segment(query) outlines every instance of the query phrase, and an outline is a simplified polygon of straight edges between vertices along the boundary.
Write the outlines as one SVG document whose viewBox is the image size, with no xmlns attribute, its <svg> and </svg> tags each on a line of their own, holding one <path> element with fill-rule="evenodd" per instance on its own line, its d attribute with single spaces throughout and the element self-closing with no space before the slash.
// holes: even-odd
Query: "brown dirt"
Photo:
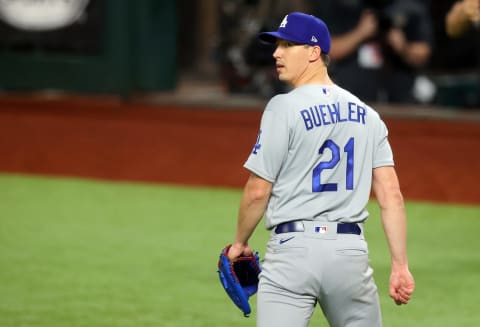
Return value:
<svg viewBox="0 0 480 327">
<path fill-rule="evenodd" d="M 207 185 L 242 188 L 248 174 L 242 167 L 255 140 L 261 114 L 261 110 L 214 110 L 204 107 L 179 107 L 125 103 L 115 99 L 92 99 L 72 97 L 51 100 L 2 96 L 0 102 L 0 171 L 5 172 L 87 177 L 100 179 L 196 185 Z M 390 141 L 394 150 L 397 168 L 405 198 L 409 199 L 442 202 L 480 204 L 480 152 L 480 123 L 452 120 L 384 118 L 390 130 Z"/>
</svg>

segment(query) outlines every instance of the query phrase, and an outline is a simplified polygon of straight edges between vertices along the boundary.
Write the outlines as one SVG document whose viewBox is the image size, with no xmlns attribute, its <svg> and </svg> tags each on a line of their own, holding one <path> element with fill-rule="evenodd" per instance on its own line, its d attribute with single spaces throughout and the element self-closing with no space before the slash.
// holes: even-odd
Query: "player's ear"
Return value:
<svg viewBox="0 0 480 327">
<path fill-rule="evenodd" d="M 312 46 L 311 48 L 310 57 L 310 61 L 314 62 L 315 61 L 320 60 L 321 54 L 321 48 L 318 46 Z"/>
</svg>

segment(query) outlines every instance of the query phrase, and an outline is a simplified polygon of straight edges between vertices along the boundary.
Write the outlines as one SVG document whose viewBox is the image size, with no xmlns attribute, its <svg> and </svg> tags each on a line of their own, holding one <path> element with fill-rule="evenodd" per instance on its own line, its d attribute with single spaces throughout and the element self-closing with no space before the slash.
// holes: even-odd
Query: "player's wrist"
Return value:
<svg viewBox="0 0 480 327">
<path fill-rule="evenodd" d="M 397 261 L 393 261 L 391 262 L 391 266 L 392 272 L 394 271 L 398 271 L 409 270 L 408 260 L 406 259 L 402 259 L 404 260 Z"/>
<path fill-rule="evenodd" d="M 237 240 L 236 240 L 232 243 L 231 247 L 236 249 L 243 250 L 247 247 L 248 247 L 248 242 L 244 242 Z"/>
<path fill-rule="evenodd" d="M 231 244 L 239 247 L 247 247 L 248 245 L 248 238 L 249 238 L 246 234 L 239 231 L 238 231 L 236 235 L 235 234 L 234 242 Z"/>
</svg>

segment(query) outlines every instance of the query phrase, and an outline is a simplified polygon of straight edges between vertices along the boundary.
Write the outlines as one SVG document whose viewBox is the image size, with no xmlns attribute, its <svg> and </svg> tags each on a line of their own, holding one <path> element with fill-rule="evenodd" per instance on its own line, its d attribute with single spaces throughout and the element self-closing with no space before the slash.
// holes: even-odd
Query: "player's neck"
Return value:
<svg viewBox="0 0 480 327">
<path fill-rule="evenodd" d="M 294 83 L 293 84 L 294 87 L 299 87 L 305 85 L 311 84 L 330 85 L 334 84 L 332 80 L 330 78 L 326 69 L 327 68 L 322 68 L 317 70 L 310 72 L 304 76 Z"/>
</svg>

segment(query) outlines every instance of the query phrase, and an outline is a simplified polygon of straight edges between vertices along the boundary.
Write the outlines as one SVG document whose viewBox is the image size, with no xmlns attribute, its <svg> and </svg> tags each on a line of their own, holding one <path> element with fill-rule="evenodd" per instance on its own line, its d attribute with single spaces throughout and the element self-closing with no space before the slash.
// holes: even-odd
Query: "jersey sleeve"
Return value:
<svg viewBox="0 0 480 327">
<path fill-rule="evenodd" d="M 388 130 L 385 124 L 382 120 L 379 120 L 379 124 L 377 130 L 376 128 L 376 133 L 375 137 L 376 141 L 376 148 L 373 152 L 374 156 L 373 161 L 373 168 L 376 168 L 384 166 L 394 166 L 393 153 L 391 147 L 388 140 Z"/>
<path fill-rule="evenodd" d="M 253 149 L 244 165 L 245 168 L 268 181 L 273 183 L 276 179 L 285 158 L 288 152 L 289 134 L 289 128 L 286 114 L 282 109 L 280 98 L 277 96 L 268 103 L 262 116 L 261 122 L 256 144 L 254 145 Z"/>
</svg>

